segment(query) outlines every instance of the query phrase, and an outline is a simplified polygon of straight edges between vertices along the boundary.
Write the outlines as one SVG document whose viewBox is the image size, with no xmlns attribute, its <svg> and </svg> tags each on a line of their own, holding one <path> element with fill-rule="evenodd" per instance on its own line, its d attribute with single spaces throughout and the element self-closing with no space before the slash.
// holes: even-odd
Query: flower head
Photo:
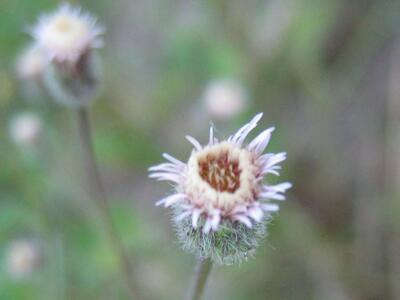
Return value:
<svg viewBox="0 0 400 300">
<path fill-rule="evenodd" d="M 286 159 L 286 153 L 271 154 L 271 153 L 263 154 L 274 128 L 266 129 L 248 144 L 243 144 L 246 137 L 256 126 L 262 116 L 261 112 L 225 141 L 219 141 L 214 137 L 213 128 L 210 128 L 209 144 L 202 146 L 194 137 L 186 136 L 195 148 L 186 164 L 167 154 L 163 154 L 168 162 L 150 168 L 150 177 L 173 182 L 175 186 L 175 193 L 157 202 L 157 205 L 172 206 L 175 214 L 175 221 L 180 233 L 184 232 L 181 239 L 185 239 L 184 235 L 193 237 L 189 244 L 195 243 L 202 252 L 205 246 L 198 244 L 205 241 L 204 237 L 211 236 L 215 243 L 215 236 L 221 236 L 218 232 L 222 231 L 223 237 L 236 238 L 241 235 L 243 240 L 252 235 L 257 239 L 264 233 L 262 229 L 272 212 L 276 212 L 279 208 L 277 204 L 271 202 L 271 200 L 284 200 L 284 192 L 292 185 L 287 182 L 274 185 L 270 185 L 263 182 L 264 177 L 268 174 L 279 175 L 279 163 Z M 251 241 L 246 249 L 246 253 L 254 248 L 256 241 Z M 203 252 L 200 256 L 213 256 L 214 250 L 210 248 L 207 253 Z M 234 253 L 238 249 L 231 249 Z"/>
<path fill-rule="evenodd" d="M 42 15 L 39 19 L 38 23 L 30 30 L 38 45 L 47 55 L 48 59 L 60 62 L 77 62 L 80 57 L 92 48 L 97 48 L 102 46 L 102 42 L 100 35 L 104 32 L 104 28 L 98 24 L 95 17 L 77 7 L 73 7 L 68 4 L 62 4 L 55 12 L 48 14 Z"/>
</svg>

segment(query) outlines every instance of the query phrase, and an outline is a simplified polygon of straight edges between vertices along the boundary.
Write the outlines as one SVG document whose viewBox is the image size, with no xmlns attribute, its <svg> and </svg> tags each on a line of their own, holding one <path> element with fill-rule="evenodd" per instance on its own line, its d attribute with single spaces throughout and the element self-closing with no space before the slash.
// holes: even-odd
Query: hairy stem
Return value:
<svg viewBox="0 0 400 300">
<path fill-rule="evenodd" d="M 103 223 L 111 245 L 113 250 L 119 261 L 120 267 L 128 289 L 130 293 L 131 299 L 142 299 L 138 286 L 136 283 L 136 278 L 128 255 L 119 236 L 113 221 L 107 201 L 107 197 L 96 161 L 94 151 L 89 118 L 87 108 L 80 108 L 77 112 L 78 116 L 79 136 L 82 147 L 84 166 L 88 177 L 91 182 L 93 198 L 99 212 L 100 217 Z"/>
<path fill-rule="evenodd" d="M 199 260 L 195 269 L 195 272 L 193 280 L 188 298 L 188 300 L 200 300 L 202 297 L 206 283 L 212 267 L 212 262 L 208 259 L 204 260 Z"/>
</svg>

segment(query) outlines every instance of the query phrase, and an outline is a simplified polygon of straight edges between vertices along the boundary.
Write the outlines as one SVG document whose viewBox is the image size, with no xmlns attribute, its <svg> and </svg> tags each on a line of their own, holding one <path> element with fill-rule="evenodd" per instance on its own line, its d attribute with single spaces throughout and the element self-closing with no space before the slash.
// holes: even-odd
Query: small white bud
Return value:
<svg viewBox="0 0 400 300">
<path fill-rule="evenodd" d="M 242 85 L 235 81 L 231 80 L 221 80 L 210 83 L 207 87 L 203 96 L 205 105 L 208 112 L 212 118 L 220 119 L 222 120 L 229 119 L 238 115 L 245 107 L 247 103 L 247 96 L 245 91 Z"/>
<path fill-rule="evenodd" d="M 36 143 L 42 131 L 43 127 L 41 119 L 35 114 L 30 112 L 26 112 L 20 114 L 12 119 L 10 125 L 9 129 L 9 133 L 12 139 L 19 145 L 27 147 L 34 146 Z"/>
<path fill-rule="evenodd" d="M 31 275 L 35 268 L 39 264 L 40 258 L 40 253 L 39 249 L 37 245 L 31 241 L 22 239 L 24 240 L 15 240 L 9 247 L 6 260 L 7 268 L 8 273 L 15 279 L 21 279 Z"/>
</svg>

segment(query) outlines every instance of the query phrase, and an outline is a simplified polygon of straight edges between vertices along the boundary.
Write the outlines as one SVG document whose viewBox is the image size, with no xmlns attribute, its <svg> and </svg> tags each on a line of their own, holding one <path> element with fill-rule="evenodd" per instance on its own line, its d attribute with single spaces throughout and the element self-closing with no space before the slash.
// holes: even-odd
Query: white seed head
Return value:
<svg viewBox="0 0 400 300">
<path fill-rule="evenodd" d="M 29 276 L 33 272 L 35 267 L 38 265 L 40 258 L 40 252 L 37 246 L 32 242 L 28 240 L 18 240 L 13 242 L 9 247 L 7 255 L 7 270 L 10 275 L 16 279 L 20 279 L 24 277 Z"/>
<path fill-rule="evenodd" d="M 270 128 L 263 131 L 247 145 L 243 144 L 245 139 L 251 130 L 255 128 L 263 114 L 258 114 L 254 118 L 226 140 L 220 142 L 214 137 L 212 127 L 210 131 L 209 143 L 204 147 L 192 137 L 186 137 L 195 146 L 186 164 L 167 154 L 163 155 L 169 162 L 150 168 L 150 177 L 160 180 L 172 181 L 175 185 L 176 193 L 159 201 L 156 205 L 172 206 L 174 211 L 174 219 L 179 238 L 186 249 L 195 248 L 201 258 L 210 257 L 218 263 L 227 263 L 239 261 L 249 256 L 265 232 L 264 228 L 272 213 L 280 208 L 270 200 L 284 200 L 284 192 L 291 187 L 291 183 L 283 183 L 275 185 L 270 185 L 263 182 L 264 177 L 268 174 L 279 175 L 278 171 L 280 167 L 276 165 L 286 159 L 286 153 L 271 154 L 273 153 L 262 154 L 267 146 L 274 128 Z M 240 237 L 239 243 L 232 243 L 229 239 Z"/>
<path fill-rule="evenodd" d="M 203 97 L 206 108 L 208 112 L 212 118 L 221 119 L 223 120 L 231 118 L 237 115 L 242 112 L 245 107 L 247 103 L 247 98 L 246 93 L 242 85 L 236 81 L 230 80 L 219 80 L 221 81 L 216 81 L 209 84 L 206 89 Z"/>
<path fill-rule="evenodd" d="M 9 133 L 12 139 L 18 144 L 22 146 L 31 146 L 35 144 L 39 137 L 42 131 L 43 127 L 41 119 L 35 114 L 30 112 L 26 112 L 20 114 L 12 119 L 10 125 L 9 129 Z"/>
<path fill-rule="evenodd" d="M 30 80 L 33 79 L 37 79 L 41 77 L 45 69 L 47 64 L 47 60 L 41 48 L 36 45 L 32 45 L 21 53 L 17 60 L 16 70 L 18 76 L 22 79 Z"/>
<path fill-rule="evenodd" d="M 55 60 L 59 62 L 70 62 L 74 63 L 85 53 L 91 49 L 101 47 L 102 43 L 100 36 L 104 31 L 103 27 L 97 24 L 97 19 L 90 14 L 83 11 L 77 7 L 73 7 L 67 4 L 63 4 L 53 13 L 42 15 L 39 19 L 38 23 L 30 30 L 38 45 L 46 54 L 49 60 Z"/>
</svg>

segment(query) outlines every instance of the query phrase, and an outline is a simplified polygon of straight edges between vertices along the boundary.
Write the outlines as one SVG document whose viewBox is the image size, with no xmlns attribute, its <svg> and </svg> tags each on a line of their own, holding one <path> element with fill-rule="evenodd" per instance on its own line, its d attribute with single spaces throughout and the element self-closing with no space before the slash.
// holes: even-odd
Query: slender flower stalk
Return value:
<svg viewBox="0 0 400 300">
<path fill-rule="evenodd" d="M 132 299 L 142 299 L 141 293 L 139 293 L 139 288 L 137 284 L 136 278 L 131 261 L 125 249 L 113 222 L 111 213 L 108 205 L 107 198 L 95 157 L 94 152 L 88 112 L 86 108 L 81 108 L 77 110 L 79 130 L 79 136 L 82 147 L 84 164 L 87 175 L 92 182 L 92 190 L 96 206 L 100 214 L 101 219 L 104 225 L 110 240 L 110 243 L 119 260 L 120 266 L 125 278 L 126 284 L 129 289 Z"/>
<path fill-rule="evenodd" d="M 120 266 L 131 295 L 130 299 L 141 299 L 135 275 L 128 255 L 115 227 L 107 201 L 107 197 L 96 161 L 94 153 L 88 113 L 88 107 L 99 93 L 99 86 L 102 80 L 100 62 L 94 51 L 103 45 L 102 35 L 105 29 L 99 24 L 94 16 L 78 7 L 67 4 L 63 4 L 52 13 L 42 15 L 35 26 L 31 27 L 29 31 L 35 41 L 35 46 L 45 56 L 47 64 L 44 74 L 44 85 L 56 102 L 65 106 L 75 108 L 79 129 L 79 135 L 83 153 L 83 161 L 87 175 L 92 184 L 92 191 L 94 200 L 110 240 L 110 244 L 119 260 Z"/>
<path fill-rule="evenodd" d="M 197 266 L 196 266 L 193 280 L 190 291 L 189 290 L 188 300 L 199 300 L 202 298 L 207 280 L 209 276 L 210 272 L 212 268 L 212 263 L 211 261 L 207 259 L 208 260 L 198 260 Z"/>
</svg>

